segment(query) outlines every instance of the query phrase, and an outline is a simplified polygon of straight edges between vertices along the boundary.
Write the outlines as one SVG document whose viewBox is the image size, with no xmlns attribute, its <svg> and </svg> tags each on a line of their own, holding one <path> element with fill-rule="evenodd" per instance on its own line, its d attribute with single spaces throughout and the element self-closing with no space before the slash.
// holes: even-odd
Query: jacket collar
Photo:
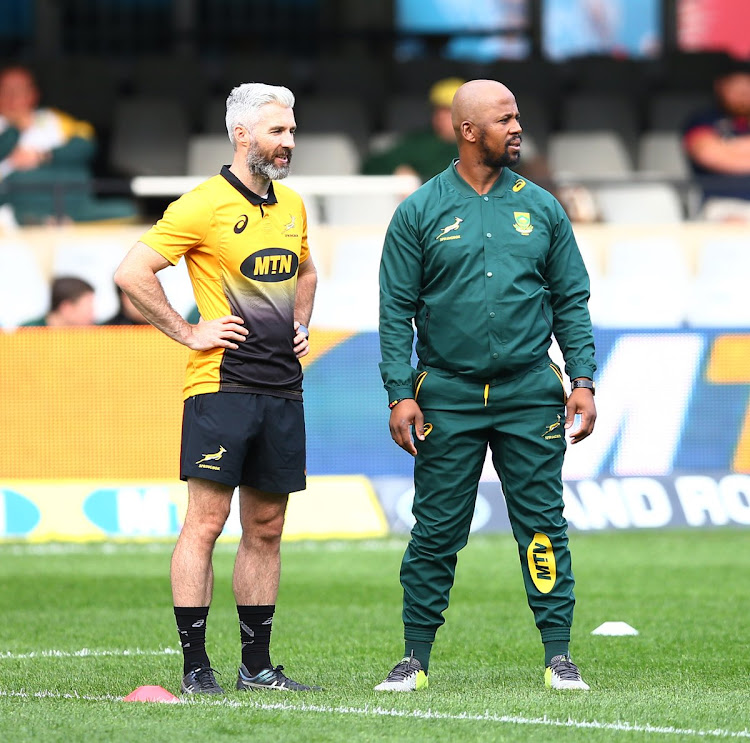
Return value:
<svg viewBox="0 0 750 743">
<path fill-rule="evenodd" d="M 496 198 L 502 198 L 519 177 L 506 167 L 503 168 L 498 178 L 486 194 L 479 194 L 461 177 L 456 168 L 459 158 L 455 158 L 444 172 L 444 174 L 449 183 L 463 196 L 467 198 L 482 196 L 486 195 Z"/>
</svg>

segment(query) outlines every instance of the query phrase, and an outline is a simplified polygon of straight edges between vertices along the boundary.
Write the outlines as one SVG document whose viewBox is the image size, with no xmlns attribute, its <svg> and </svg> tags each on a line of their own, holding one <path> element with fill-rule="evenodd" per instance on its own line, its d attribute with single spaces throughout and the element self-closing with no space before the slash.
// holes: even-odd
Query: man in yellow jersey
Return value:
<svg viewBox="0 0 750 743">
<path fill-rule="evenodd" d="M 300 358 L 308 353 L 308 329 L 318 277 L 308 249 L 306 212 L 300 195 L 274 182 L 288 175 L 295 141 L 294 95 L 283 87 L 248 82 L 233 89 L 227 100 L 226 124 L 234 152 L 232 164 L 170 205 L 162 217 L 127 254 L 114 278 L 149 322 L 191 350 L 187 371 L 182 437 L 181 476 L 188 484 L 188 509 L 172 558 L 171 577 L 175 616 L 184 656 L 182 693 L 221 693 L 205 648 L 205 631 L 213 585 L 212 552 L 229 514 L 233 490 L 238 486 L 242 533 L 232 578 L 239 619 L 242 653 L 236 688 L 306 691 L 316 688 L 291 680 L 270 659 L 269 644 L 280 573 L 280 544 L 288 493 L 305 489 L 305 439 Z M 196 325 L 188 324 L 169 304 L 156 274 L 185 257 L 201 319 Z"/>
</svg>

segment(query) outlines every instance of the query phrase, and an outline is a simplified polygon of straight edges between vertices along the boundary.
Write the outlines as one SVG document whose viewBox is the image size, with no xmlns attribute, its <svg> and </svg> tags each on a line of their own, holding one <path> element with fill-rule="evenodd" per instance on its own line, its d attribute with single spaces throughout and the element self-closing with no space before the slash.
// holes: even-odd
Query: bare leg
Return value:
<svg viewBox="0 0 750 743">
<path fill-rule="evenodd" d="M 240 486 L 240 517 L 242 528 L 242 535 L 237 554 L 233 577 L 233 590 L 237 604 L 246 606 L 275 605 L 279 585 L 280 571 L 280 544 L 288 495 L 269 493 L 246 486 Z"/>
<path fill-rule="evenodd" d="M 171 581 L 174 605 L 178 607 L 194 607 L 210 605 L 213 587 L 212 555 L 215 543 L 222 530 L 230 511 L 233 488 L 198 478 L 188 478 L 188 506 L 185 520 L 172 556 L 171 569 Z"/>
</svg>

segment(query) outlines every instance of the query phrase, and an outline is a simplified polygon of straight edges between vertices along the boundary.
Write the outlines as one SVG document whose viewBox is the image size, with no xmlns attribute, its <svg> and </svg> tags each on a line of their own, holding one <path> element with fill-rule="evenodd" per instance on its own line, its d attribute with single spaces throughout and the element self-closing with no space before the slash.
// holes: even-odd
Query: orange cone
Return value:
<svg viewBox="0 0 750 743">
<path fill-rule="evenodd" d="M 142 686 L 137 688 L 125 697 L 122 701 L 131 702 L 148 702 L 177 703 L 181 700 L 161 686 Z"/>
</svg>

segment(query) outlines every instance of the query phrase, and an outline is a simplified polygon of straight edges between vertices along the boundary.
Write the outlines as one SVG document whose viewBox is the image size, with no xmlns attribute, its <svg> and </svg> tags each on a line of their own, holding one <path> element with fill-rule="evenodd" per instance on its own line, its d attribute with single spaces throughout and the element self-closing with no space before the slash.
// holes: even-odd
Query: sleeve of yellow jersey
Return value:
<svg viewBox="0 0 750 743">
<path fill-rule="evenodd" d="M 203 194 L 198 191 L 190 191 L 169 205 L 161 219 L 147 232 L 142 236 L 141 241 L 153 249 L 174 265 L 178 263 L 181 257 L 191 249 L 204 243 L 213 219 L 213 209 Z"/>
<path fill-rule="evenodd" d="M 304 203 L 301 200 L 302 226 L 303 228 L 301 240 L 300 255 L 299 261 L 301 263 L 307 260 L 310 257 L 308 239 L 308 226 L 306 210 Z"/>
</svg>

